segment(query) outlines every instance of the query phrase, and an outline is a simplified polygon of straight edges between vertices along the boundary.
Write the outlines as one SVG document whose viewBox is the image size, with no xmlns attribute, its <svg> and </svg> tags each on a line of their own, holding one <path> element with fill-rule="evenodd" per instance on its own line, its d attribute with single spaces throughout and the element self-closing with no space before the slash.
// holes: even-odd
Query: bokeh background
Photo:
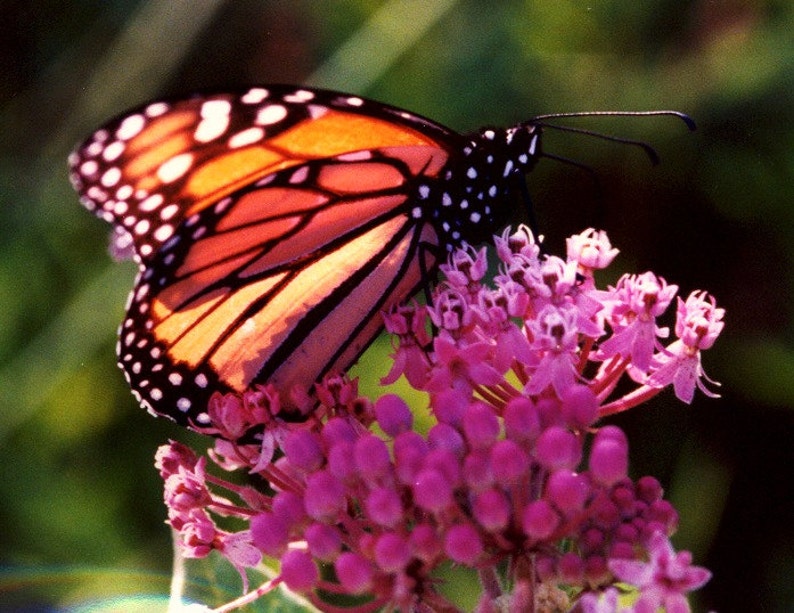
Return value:
<svg viewBox="0 0 794 613">
<path fill-rule="evenodd" d="M 651 269 L 688 291 L 706 287 L 728 311 L 724 337 L 704 359 L 708 375 L 722 383 L 720 401 L 698 396 L 690 407 L 665 394 L 646 408 L 612 420 L 630 431 L 634 475 L 657 475 L 682 516 L 675 542 L 714 572 L 714 579 L 697 595 L 695 610 L 788 612 L 794 610 L 794 412 L 794 343 L 792 339 L 794 224 L 794 4 L 787 0 L 499 1 L 458 0 L 310 1 L 5 0 L 0 7 L 0 563 L 0 610 L 37 611 L 61 607 L 101 593 L 165 593 L 172 555 L 158 477 L 152 466 L 153 450 L 169 437 L 194 443 L 200 439 L 138 410 L 114 363 L 114 336 L 134 274 L 132 264 L 113 264 L 106 254 L 108 228 L 81 208 L 67 181 L 65 159 L 73 145 L 110 117 L 145 100 L 202 90 L 272 82 L 301 83 L 352 92 L 408 108 L 463 132 L 488 124 L 507 125 L 546 112 L 673 108 L 687 112 L 699 122 L 694 134 L 672 118 L 569 120 L 565 123 L 647 141 L 657 148 L 664 163 L 654 168 L 638 150 L 572 134 L 546 133 L 545 150 L 580 161 L 594 169 L 601 192 L 588 173 L 544 160 L 529 181 L 540 225 L 555 250 L 566 235 L 592 225 L 607 229 L 622 253 L 614 268 L 638 272 Z M 360 373 L 370 386 L 387 371 L 382 342 Z"/>
</svg>

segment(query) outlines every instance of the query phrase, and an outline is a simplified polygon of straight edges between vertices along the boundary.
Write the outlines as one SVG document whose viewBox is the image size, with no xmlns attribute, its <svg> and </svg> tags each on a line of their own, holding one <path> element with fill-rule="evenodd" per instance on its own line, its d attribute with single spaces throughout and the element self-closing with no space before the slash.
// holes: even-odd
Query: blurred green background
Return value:
<svg viewBox="0 0 794 613">
<path fill-rule="evenodd" d="M 708 374 L 724 384 L 720 401 L 698 396 L 692 406 L 681 406 L 668 393 L 644 409 L 613 420 L 629 431 L 634 475 L 657 475 L 681 513 L 681 528 L 674 542 L 715 573 L 696 601 L 696 610 L 788 612 L 794 610 L 794 439 L 794 344 L 792 340 L 794 225 L 794 3 L 788 0 L 503 1 L 488 3 L 473 0 L 309 1 L 199 0 L 153 1 L 6 0 L 0 8 L 0 198 L 0 567 L 0 610 L 44 610 L 47 603 L 71 602 L 98 592 L 166 591 L 171 554 L 159 479 L 151 464 L 155 448 L 169 437 L 194 442 L 201 439 L 138 410 L 114 362 L 114 336 L 135 271 L 131 264 L 113 264 L 106 254 L 108 228 L 80 207 L 66 177 L 66 157 L 73 145 L 109 118 L 142 101 L 207 89 L 273 82 L 304 83 L 357 93 L 410 109 L 463 132 L 487 124 L 508 125 L 544 112 L 674 108 L 691 114 L 700 127 L 693 135 L 673 119 L 590 118 L 565 123 L 647 141 L 658 149 L 664 163 L 653 168 L 638 150 L 575 135 L 547 131 L 545 150 L 586 163 L 595 170 L 604 194 L 598 198 L 591 176 L 562 164 L 544 160 L 529 181 L 540 224 L 553 250 L 561 248 L 564 236 L 593 224 L 606 229 L 622 253 L 614 268 L 636 272 L 652 269 L 688 293 L 699 287 L 713 292 L 728 312 L 724 337 L 704 359 Z M 378 359 L 376 369 L 361 375 L 371 383 L 388 370 Z M 43 583 L 51 594 L 30 602 Z"/>
</svg>

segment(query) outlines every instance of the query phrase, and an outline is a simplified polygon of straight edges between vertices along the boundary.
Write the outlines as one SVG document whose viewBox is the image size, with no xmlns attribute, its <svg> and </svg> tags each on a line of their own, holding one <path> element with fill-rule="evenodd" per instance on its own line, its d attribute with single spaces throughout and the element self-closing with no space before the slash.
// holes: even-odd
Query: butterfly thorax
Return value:
<svg viewBox="0 0 794 613">
<path fill-rule="evenodd" d="M 473 244 L 480 242 L 508 221 L 511 213 L 510 196 L 516 189 L 517 184 L 534 167 L 540 152 L 539 145 L 540 129 L 532 123 L 511 128 L 484 128 L 469 137 L 459 155 L 452 155 L 434 183 L 423 182 L 418 187 L 418 201 L 428 203 L 422 210 L 422 215 L 429 215 L 441 241 L 449 251 L 464 241 Z"/>
</svg>

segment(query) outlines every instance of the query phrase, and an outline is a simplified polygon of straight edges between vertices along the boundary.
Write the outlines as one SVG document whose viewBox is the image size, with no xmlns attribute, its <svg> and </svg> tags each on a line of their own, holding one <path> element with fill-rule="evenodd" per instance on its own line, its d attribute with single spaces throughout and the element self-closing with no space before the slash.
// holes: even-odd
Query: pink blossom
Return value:
<svg viewBox="0 0 794 613">
<path fill-rule="evenodd" d="M 717 308 L 715 298 L 702 291 L 695 291 L 690 294 L 684 302 L 678 298 L 675 334 L 687 347 L 702 350 L 710 349 L 721 332 L 724 326 L 723 320 L 725 309 Z"/>
<path fill-rule="evenodd" d="M 450 285 L 457 289 L 466 289 L 475 294 L 480 282 L 487 271 L 488 264 L 485 246 L 478 251 L 470 246 L 465 245 L 450 254 L 446 264 L 441 264 L 439 268 L 446 277 Z"/>
<path fill-rule="evenodd" d="M 640 598 L 634 606 L 634 611 L 652 613 L 660 607 L 671 613 L 683 613 L 691 610 L 685 597 L 687 593 L 704 585 L 711 578 L 711 573 L 704 568 L 692 565 L 692 555 L 688 552 L 675 552 L 669 540 L 661 532 L 655 532 L 648 542 L 648 562 L 616 559 L 609 561 L 609 567 L 618 579 L 636 587 L 640 590 Z"/>
<path fill-rule="evenodd" d="M 509 263 L 517 257 L 528 263 L 537 260 L 540 249 L 531 230 L 526 225 L 520 225 L 515 232 L 511 232 L 511 228 L 506 228 L 500 236 L 494 236 L 494 241 L 497 253 L 502 262 Z"/>
<path fill-rule="evenodd" d="M 206 485 L 205 469 L 206 459 L 201 457 L 191 471 L 182 465 L 177 472 L 167 477 L 165 481 L 164 497 L 169 509 L 176 513 L 183 513 L 206 506 L 212 502 L 212 497 Z"/>
<path fill-rule="evenodd" d="M 159 447 L 155 455 L 155 466 L 159 471 L 162 478 L 166 479 L 171 475 L 177 473 L 182 469 L 189 471 L 193 471 L 198 461 L 198 458 L 193 450 L 186 446 L 175 441 L 169 441 L 168 445 L 163 445 Z"/>
<path fill-rule="evenodd" d="M 655 479 L 629 477 L 629 441 L 620 428 L 598 422 L 601 417 L 642 404 L 668 384 L 688 403 L 697 387 L 709 396 L 700 360 L 722 329 L 724 313 L 709 295 L 699 291 L 677 302 L 676 341 L 665 348 L 658 341 L 668 330 L 658 323 L 677 288 L 652 274 L 626 275 L 609 291 L 599 290 L 592 270 L 608 265 L 617 253 L 604 234 L 590 229 L 568 241 L 568 262 L 553 256 L 542 256 L 528 228 L 495 238 L 503 264 L 492 288 L 486 280 L 486 251 L 468 248 L 452 253 L 443 268 L 448 280 L 434 291 L 432 307 L 400 306 L 383 315 L 388 329 L 396 338 L 393 366 L 385 382 L 404 376 L 423 398 L 416 407 L 392 392 L 373 401 L 359 395 L 357 380 L 334 372 L 309 389 L 258 386 L 240 395 L 215 393 L 207 410 L 210 419 L 203 431 L 218 437 L 207 461 L 176 442 L 158 450 L 156 465 L 164 480 L 169 519 L 187 556 L 202 557 L 214 550 L 225 557 L 243 576 L 265 556 L 281 559 L 281 573 L 269 586 L 283 581 L 322 609 L 324 594 L 343 593 L 362 598 L 352 610 L 453 610 L 455 605 L 437 588 L 436 570 L 450 562 L 477 570 L 486 589 L 478 610 L 487 611 L 505 603 L 519 611 L 538 606 L 552 584 L 562 597 L 559 607 L 570 607 L 567 594 L 581 593 L 578 608 L 586 612 L 620 611 L 615 584 L 632 582 L 640 592 L 637 611 L 686 611 L 685 594 L 708 580 L 708 572 L 692 565 L 688 552 L 674 553 L 665 536 L 676 531 L 678 514 Z M 260 588 L 242 597 L 248 603 L 269 589 Z M 243 473 L 233 480 L 216 475 L 222 471 Z M 319 570 L 333 563 L 335 574 Z"/>
<path fill-rule="evenodd" d="M 624 275 L 612 291 L 612 296 L 608 303 L 608 321 L 613 329 L 613 336 L 601 344 L 599 354 L 604 359 L 617 355 L 630 358 L 633 366 L 643 372 L 648 372 L 655 349 L 659 348 L 657 337 L 666 337 L 669 330 L 656 326 L 656 318 L 662 315 L 671 301 L 678 289 L 676 285 L 669 285 L 662 279 L 652 273 L 648 272 L 641 275 Z"/>
<path fill-rule="evenodd" d="M 179 526 L 180 538 L 183 553 L 188 557 L 195 558 L 205 557 L 215 546 L 218 532 L 214 523 L 203 509 L 192 509 L 186 514 L 182 516 L 183 523 Z"/>
<path fill-rule="evenodd" d="M 530 298 L 522 287 L 512 282 L 505 282 L 495 289 L 481 288 L 477 295 L 477 301 L 469 307 L 476 315 L 486 337 L 490 337 L 493 341 L 494 353 L 493 365 L 498 372 L 503 373 L 507 372 L 515 361 L 529 365 L 532 361 L 532 349 L 526 336 L 514 322 L 512 318 L 523 316 L 526 312 Z"/>
<path fill-rule="evenodd" d="M 667 347 L 654 358 L 654 371 L 648 379 L 648 384 L 655 387 L 663 387 L 672 383 L 676 396 L 688 405 L 693 400 L 695 388 L 699 389 L 708 397 L 720 397 L 706 387 L 704 380 L 713 385 L 720 385 L 707 377 L 701 363 L 701 351 L 711 348 L 724 326 L 724 309 L 717 308 L 714 298 L 705 292 L 691 292 L 686 301 L 678 299 L 675 332 L 679 339 Z"/>
<path fill-rule="evenodd" d="M 720 396 L 708 389 L 703 382 L 703 378 L 713 385 L 720 385 L 707 377 L 701 365 L 701 356 L 699 351 L 686 345 L 679 339 L 666 348 L 664 353 L 658 355 L 655 359 L 655 370 L 648 379 L 649 384 L 656 387 L 664 387 L 672 383 L 676 396 L 685 403 L 690 404 L 694 396 L 695 388 L 699 389 L 706 395 L 713 398 Z"/>
<path fill-rule="evenodd" d="M 393 383 L 403 374 L 411 385 L 417 388 L 422 387 L 426 380 L 430 365 L 426 349 L 431 342 L 426 330 L 427 312 L 414 304 L 397 306 L 387 313 L 383 313 L 384 324 L 388 332 L 398 339 L 398 347 L 392 355 L 393 363 L 389 372 L 380 382 L 385 385 Z"/>
<path fill-rule="evenodd" d="M 580 604 L 582 613 L 631 613 L 632 609 L 620 606 L 618 601 L 619 593 L 616 588 L 611 587 L 602 592 L 589 592 L 584 594 L 580 600 Z"/>
<path fill-rule="evenodd" d="M 549 304 L 542 309 L 536 318 L 527 323 L 532 339 L 532 347 L 540 359 L 535 367 L 530 380 L 523 391 L 528 394 L 538 394 L 551 385 L 558 396 L 562 395 L 571 386 L 575 384 L 578 377 L 576 368 L 578 344 L 578 329 L 576 325 L 577 314 L 573 308 L 558 308 Z"/>
<path fill-rule="evenodd" d="M 592 270 L 603 269 L 609 266 L 620 251 L 612 246 L 605 232 L 589 228 L 587 230 L 572 236 L 566 240 L 567 254 L 568 261 L 574 261 L 578 263 L 581 272 L 587 277 L 592 277 Z"/>
<path fill-rule="evenodd" d="M 281 559 L 281 578 L 288 587 L 297 592 L 307 592 L 313 589 L 319 581 L 319 571 L 315 562 L 308 552 L 297 550 L 288 550 Z"/>
<path fill-rule="evenodd" d="M 245 530 L 240 532 L 232 533 L 227 533 L 221 536 L 217 548 L 220 553 L 224 555 L 240 574 L 243 584 L 243 590 L 248 591 L 248 579 L 244 569 L 256 567 L 262 561 L 262 553 L 252 544 L 250 531 Z"/>
<path fill-rule="evenodd" d="M 451 388 L 463 391 L 469 394 L 474 385 L 498 385 L 503 379 L 502 375 L 490 364 L 489 357 L 492 351 L 492 347 L 484 341 L 470 344 L 462 347 L 449 336 L 441 334 L 434 341 L 437 362 L 432 371 L 426 387 L 427 391 L 440 391 Z"/>
</svg>

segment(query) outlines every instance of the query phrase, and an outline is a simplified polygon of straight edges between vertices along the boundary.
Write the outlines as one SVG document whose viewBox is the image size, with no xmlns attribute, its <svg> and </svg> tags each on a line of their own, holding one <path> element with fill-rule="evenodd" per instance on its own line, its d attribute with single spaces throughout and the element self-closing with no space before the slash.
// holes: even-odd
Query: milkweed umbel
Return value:
<svg viewBox="0 0 794 613">
<path fill-rule="evenodd" d="M 205 423 L 207 401 L 212 391 L 242 391 L 257 383 L 271 382 L 284 390 L 295 384 L 306 388 L 326 373 L 350 366 L 381 329 L 380 311 L 417 293 L 447 251 L 463 242 L 476 243 L 501 228 L 510 214 L 506 202 L 523 188 L 524 177 L 540 158 L 541 117 L 504 129 L 488 128 L 467 137 L 407 111 L 342 93 L 289 86 L 270 86 L 143 105 L 99 129 L 70 155 L 71 180 L 86 207 L 114 226 L 117 250 L 131 249 L 140 268 L 119 333 L 118 358 L 134 394 L 150 412 L 169 417 L 184 425 Z"/>
</svg>

